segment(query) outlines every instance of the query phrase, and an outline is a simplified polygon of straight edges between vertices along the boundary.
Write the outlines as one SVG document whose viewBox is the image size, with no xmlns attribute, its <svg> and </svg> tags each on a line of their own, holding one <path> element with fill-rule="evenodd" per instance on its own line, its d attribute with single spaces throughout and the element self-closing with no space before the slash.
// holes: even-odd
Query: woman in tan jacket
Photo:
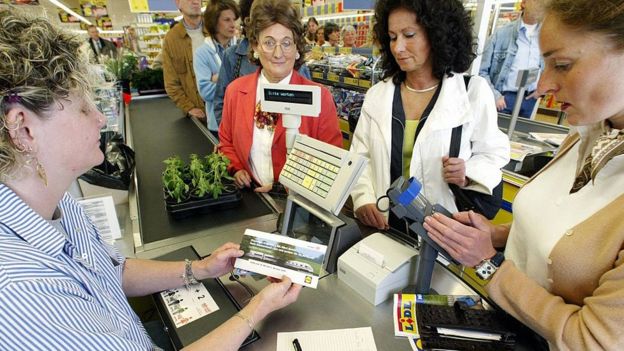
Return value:
<svg viewBox="0 0 624 351">
<path fill-rule="evenodd" d="M 554 160 L 520 190 L 514 201 L 514 220 L 511 225 L 495 226 L 472 212 L 457 213 L 453 219 L 438 215 L 426 218 L 425 226 L 433 239 L 464 265 L 477 267 L 477 274 L 487 281 L 486 290 L 498 305 L 545 338 L 552 350 L 624 350 L 624 199 L 624 82 L 624 0 L 551 0 L 541 29 L 540 44 L 546 65 L 537 87 L 541 94 L 551 92 L 561 102 L 569 123 L 574 127 Z M 505 248 L 504 255 L 494 248 Z"/>
</svg>

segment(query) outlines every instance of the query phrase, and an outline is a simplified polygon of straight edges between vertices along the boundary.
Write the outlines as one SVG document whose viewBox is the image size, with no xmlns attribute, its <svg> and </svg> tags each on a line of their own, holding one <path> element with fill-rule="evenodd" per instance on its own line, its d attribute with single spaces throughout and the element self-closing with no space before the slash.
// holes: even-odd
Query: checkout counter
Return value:
<svg viewBox="0 0 624 351">
<path fill-rule="evenodd" d="M 126 131 L 128 144 L 136 151 L 136 165 L 135 180 L 129 195 L 129 213 L 122 239 L 116 244 L 126 256 L 141 258 L 155 258 L 191 245 L 202 258 L 227 241 L 240 242 L 246 228 L 269 232 L 276 232 L 279 213 L 283 211 L 284 201 L 272 199 L 268 195 L 245 191 L 240 207 L 177 220 L 170 217 L 166 213 L 160 177 L 163 167 L 162 160 L 176 153 L 184 158 L 191 153 L 206 154 L 213 151 L 214 141 L 205 127 L 196 120 L 185 118 L 167 96 L 134 99 L 127 108 Z M 373 305 L 338 278 L 338 274 L 328 274 L 321 277 L 317 289 L 304 289 L 297 302 L 272 314 L 255 327 L 261 338 L 242 349 L 251 351 L 274 350 L 278 332 L 317 330 L 364 327 L 372 327 L 377 350 L 411 350 L 407 339 L 394 336 L 392 318 L 392 299 Z M 457 294 L 474 295 L 480 288 L 472 289 L 470 277 L 461 278 L 462 270 L 452 270 L 439 263 L 434 268 L 431 286 L 438 294 Z M 244 306 L 252 296 L 239 284 L 222 276 L 221 281 L 235 300 Z M 244 277 L 242 281 L 257 292 L 267 285 L 267 281 Z M 521 343 L 517 349 L 533 349 Z"/>
</svg>

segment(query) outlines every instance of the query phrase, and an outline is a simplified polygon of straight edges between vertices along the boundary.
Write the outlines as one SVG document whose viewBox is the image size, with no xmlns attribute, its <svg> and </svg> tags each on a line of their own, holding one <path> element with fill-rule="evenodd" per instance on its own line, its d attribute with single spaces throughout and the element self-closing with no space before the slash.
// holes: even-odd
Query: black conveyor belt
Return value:
<svg viewBox="0 0 624 351">
<path fill-rule="evenodd" d="M 171 218 L 166 212 L 161 180 L 161 173 L 164 168 L 163 160 L 172 155 L 176 154 L 188 161 L 188 154 L 195 153 L 201 156 L 212 152 L 213 146 L 208 139 L 190 119 L 185 117 L 169 98 L 133 101 L 130 106 L 130 121 L 134 148 L 136 155 L 136 169 L 138 180 L 137 192 L 142 238 L 145 244 L 169 238 L 265 215 L 272 213 L 270 207 L 256 194 L 251 191 L 243 191 L 243 197 L 240 206 L 227 210 L 220 210 L 204 215 L 198 215 L 178 220 Z"/>
</svg>

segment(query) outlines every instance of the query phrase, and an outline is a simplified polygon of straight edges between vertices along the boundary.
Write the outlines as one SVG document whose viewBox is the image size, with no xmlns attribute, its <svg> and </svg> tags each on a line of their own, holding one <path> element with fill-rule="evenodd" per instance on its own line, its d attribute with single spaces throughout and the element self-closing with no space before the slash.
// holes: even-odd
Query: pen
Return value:
<svg viewBox="0 0 624 351">
<path fill-rule="evenodd" d="M 296 338 L 292 341 L 295 351 L 303 351 L 299 342 L 297 338 Z"/>
</svg>

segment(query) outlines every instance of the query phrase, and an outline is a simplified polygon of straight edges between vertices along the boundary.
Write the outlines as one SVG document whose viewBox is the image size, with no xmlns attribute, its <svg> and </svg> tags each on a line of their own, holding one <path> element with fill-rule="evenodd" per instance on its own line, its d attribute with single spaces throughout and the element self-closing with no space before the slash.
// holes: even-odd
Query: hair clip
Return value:
<svg viewBox="0 0 624 351">
<path fill-rule="evenodd" d="M 16 92 L 12 92 L 5 96 L 5 98 L 8 103 L 20 103 L 21 101 L 21 97 Z"/>
</svg>

